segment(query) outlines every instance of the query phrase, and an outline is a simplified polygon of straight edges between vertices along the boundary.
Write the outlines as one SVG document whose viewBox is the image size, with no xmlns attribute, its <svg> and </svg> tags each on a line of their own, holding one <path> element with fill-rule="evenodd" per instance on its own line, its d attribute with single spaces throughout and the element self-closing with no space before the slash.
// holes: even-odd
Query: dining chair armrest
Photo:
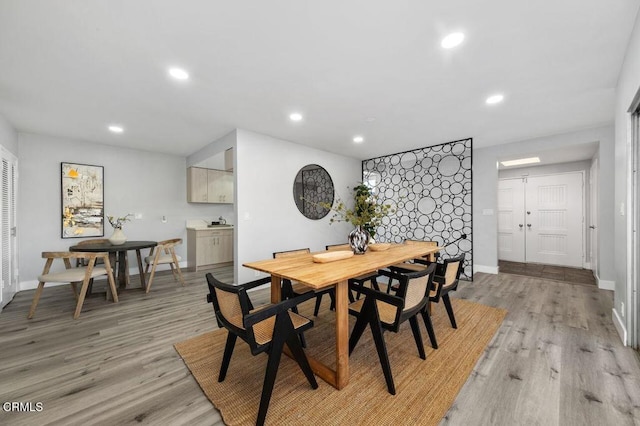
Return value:
<svg viewBox="0 0 640 426">
<path fill-rule="evenodd" d="M 432 262 L 423 258 L 416 258 L 412 260 L 414 261 L 414 263 L 422 264 L 427 266 L 435 262 Z"/>
<path fill-rule="evenodd" d="M 264 277 L 260 279 L 241 284 L 240 287 L 242 287 L 248 290 L 248 289 L 252 289 L 265 284 L 271 283 L 271 278 L 269 275 L 268 277 Z"/>
<path fill-rule="evenodd" d="M 402 275 L 394 271 L 396 269 L 403 269 L 400 267 L 392 266 L 393 269 L 388 270 L 386 269 L 382 269 L 378 271 L 378 276 L 386 276 L 386 277 L 400 281 L 403 277 Z"/>
<path fill-rule="evenodd" d="M 267 306 L 253 313 L 246 315 L 243 319 L 243 324 L 245 328 L 251 327 L 257 323 L 283 312 L 285 312 L 295 306 L 317 296 L 314 292 L 308 292 L 294 298 L 288 299 L 278 303 Z"/>
<path fill-rule="evenodd" d="M 434 263 L 436 264 L 435 276 L 439 276 L 444 275 L 445 271 L 445 267 L 444 263 L 436 262 L 432 262 L 425 259 L 419 258 L 421 259 L 414 259 L 414 263 L 416 263 L 426 265 L 430 265 Z"/>
<path fill-rule="evenodd" d="M 365 295 L 365 297 L 372 297 L 377 300 L 396 306 L 402 309 L 404 305 L 404 300 L 397 296 L 393 295 L 367 287 L 358 287 L 353 289 L 359 291 Z"/>
</svg>

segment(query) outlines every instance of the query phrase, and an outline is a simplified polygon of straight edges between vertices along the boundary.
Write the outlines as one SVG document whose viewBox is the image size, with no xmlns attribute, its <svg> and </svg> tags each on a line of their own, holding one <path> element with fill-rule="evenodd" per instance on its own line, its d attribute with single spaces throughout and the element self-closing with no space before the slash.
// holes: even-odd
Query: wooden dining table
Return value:
<svg viewBox="0 0 640 426">
<path fill-rule="evenodd" d="M 326 263 L 316 263 L 313 259 L 313 253 L 296 256 L 244 263 L 243 266 L 270 274 L 271 278 L 271 303 L 278 303 L 281 299 L 282 279 L 296 280 L 316 290 L 335 286 L 335 315 L 336 331 L 335 354 L 336 358 L 335 369 L 321 362 L 307 353 L 309 362 L 315 374 L 337 389 L 342 389 L 349 383 L 349 353 L 348 342 L 349 338 L 348 287 L 348 280 L 399 263 L 416 258 L 426 257 L 430 260 L 435 261 L 435 255 L 441 248 L 428 243 L 415 243 L 411 244 L 392 244 L 386 251 L 368 251 L 364 254 Z"/>
</svg>

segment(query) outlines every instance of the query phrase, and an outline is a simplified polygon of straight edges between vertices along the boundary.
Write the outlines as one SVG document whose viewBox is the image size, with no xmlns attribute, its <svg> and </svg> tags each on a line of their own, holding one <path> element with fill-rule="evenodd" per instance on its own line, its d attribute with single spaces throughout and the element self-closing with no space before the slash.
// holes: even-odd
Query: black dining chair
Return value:
<svg viewBox="0 0 640 426">
<path fill-rule="evenodd" d="M 430 296 L 430 302 L 437 303 L 442 300 L 448 315 L 452 328 L 456 329 L 457 325 L 453 309 L 449 295 L 449 293 L 457 289 L 459 282 L 459 278 L 463 270 L 464 264 L 465 254 L 461 254 L 459 257 L 444 259 L 443 263 L 437 265 L 436 272 L 434 278 L 434 284 L 435 288 Z"/>
<path fill-rule="evenodd" d="M 330 309 L 335 310 L 335 292 L 333 288 L 331 288 L 320 290 L 316 290 L 301 283 L 296 281 L 293 282 L 287 279 L 283 279 L 282 290 L 282 299 L 291 298 L 309 292 L 314 292 L 316 299 L 314 309 L 314 316 L 318 315 L 323 295 L 328 294 L 331 300 Z M 298 249 L 286 251 L 274 252 L 272 257 L 279 258 L 294 257 L 303 254 L 310 254 L 310 248 L 304 248 L 302 249 Z M 303 346 L 305 346 L 304 339 L 303 337 Z"/>
<path fill-rule="evenodd" d="M 206 273 L 209 292 L 206 300 L 213 305 L 218 325 L 227 329 L 228 334 L 218 379 L 218 383 L 224 381 L 238 336 L 249 345 L 252 355 L 268 352 L 268 358 L 256 424 L 264 425 L 282 353 L 285 343 L 313 389 L 317 389 L 318 385 L 300 342 L 299 335 L 313 326 L 313 321 L 291 311 L 292 308 L 314 296 L 312 292 L 306 293 L 297 297 L 255 309 L 246 291 L 272 281 L 269 277 L 236 286 L 224 283 L 213 277 L 211 273 Z"/>
<path fill-rule="evenodd" d="M 365 329 L 368 325 L 371 330 L 389 393 L 395 396 L 396 392 L 387 350 L 383 335 L 383 331 L 392 331 L 397 333 L 401 324 L 409 320 L 414 339 L 421 359 L 427 359 L 423 344 L 417 316 L 422 315 L 424 319 L 423 311 L 429 300 L 429 294 L 433 286 L 433 277 L 436 266 L 434 264 L 421 271 L 406 273 L 397 273 L 380 269 L 379 274 L 398 281 L 396 292 L 391 294 L 366 287 L 357 287 L 366 297 L 349 305 L 349 313 L 357 317 L 349 341 L 349 354 L 353 352 Z M 428 321 L 427 329 L 433 345 L 435 339 L 435 335 L 428 315 Z"/>
</svg>

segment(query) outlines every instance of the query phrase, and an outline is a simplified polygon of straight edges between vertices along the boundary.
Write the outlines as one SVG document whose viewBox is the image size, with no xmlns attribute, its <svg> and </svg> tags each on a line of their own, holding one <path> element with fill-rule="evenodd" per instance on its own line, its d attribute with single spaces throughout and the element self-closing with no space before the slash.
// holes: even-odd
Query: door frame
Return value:
<svg viewBox="0 0 640 426">
<path fill-rule="evenodd" d="M 599 216 L 598 212 L 599 202 L 599 158 L 595 156 L 592 160 L 589 176 L 589 222 L 588 229 L 592 230 L 587 232 L 590 238 L 589 239 L 590 251 L 589 262 L 595 278 L 599 281 L 599 249 L 598 245 L 599 239 Z"/>
<path fill-rule="evenodd" d="M 10 165 L 9 176 L 9 180 L 13 176 L 12 186 L 10 188 L 11 194 L 9 194 L 10 200 L 9 213 L 10 228 L 9 231 L 10 238 L 9 247 L 9 285 L 1 280 L 4 275 L 3 267 L 4 259 L 0 263 L 0 310 L 9 303 L 17 292 L 18 282 L 18 246 L 16 228 L 17 230 L 18 178 L 18 160 L 15 155 L 1 145 L 0 146 L 0 158 L 7 161 Z M 4 297 L 5 291 L 5 286 L 13 287 L 13 291 L 8 293 L 7 301 Z M 0 225 L 2 222 L 2 210 L 0 207 Z M 0 245 L 0 257 L 5 256 Z M 2 203 L 2 194 L 0 194 L 0 206 Z M 0 173 L 2 167 L 0 164 Z"/>
<path fill-rule="evenodd" d="M 542 177 L 557 176 L 569 174 L 581 174 L 582 186 L 581 192 L 582 200 L 581 206 L 582 212 L 582 227 L 581 231 L 582 237 L 581 247 L 582 253 L 582 268 L 586 268 L 588 266 L 586 260 L 586 243 L 587 235 L 586 216 L 588 209 L 586 187 L 586 170 L 574 170 L 572 171 L 567 171 L 555 173 L 545 173 L 532 175 L 531 173 L 521 175 L 520 177 L 508 177 L 502 178 L 498 177 L 498 181 L 510 179 L 525 179 L 528 181 L 529 178 Z M 525 248 L 525 263 L 527 263 L 526 256 L 526 245 Z"/>
<path fill-rule="evenodd" d="M 626 297 L 626 309 L 620 308 L 622 316 L 627 318 L 627 342 L 622 342 L 636 349 L 640 349 L 640 311 L 639 270 L 640 240 L 638 236 L 637 228 L 640 221 L 640 177 L 638 173 L 638 167 L 640 163 L 640 89 L 636 94 L 628 110 L 627 131 L 627 192 L 626 196 L 627 202 L 627 235 L 631 236 L 627 238 L 626 281 L 627 292 Z"/>
</svg>

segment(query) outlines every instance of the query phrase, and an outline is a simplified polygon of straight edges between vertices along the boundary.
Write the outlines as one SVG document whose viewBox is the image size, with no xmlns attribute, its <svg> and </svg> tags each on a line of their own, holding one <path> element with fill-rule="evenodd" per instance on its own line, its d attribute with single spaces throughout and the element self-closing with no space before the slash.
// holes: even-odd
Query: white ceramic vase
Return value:
<svg viewBox="0 0 640 426">
<path fill-rule="evenodd" d="M 109 242 L 113 245 L 120 245 L 124 244 L 127 240 L 127 238 L 123 232 L 121 228 L 116 228 L 113 233 L 111 237 L 109 238 Z"/>
</svg>

